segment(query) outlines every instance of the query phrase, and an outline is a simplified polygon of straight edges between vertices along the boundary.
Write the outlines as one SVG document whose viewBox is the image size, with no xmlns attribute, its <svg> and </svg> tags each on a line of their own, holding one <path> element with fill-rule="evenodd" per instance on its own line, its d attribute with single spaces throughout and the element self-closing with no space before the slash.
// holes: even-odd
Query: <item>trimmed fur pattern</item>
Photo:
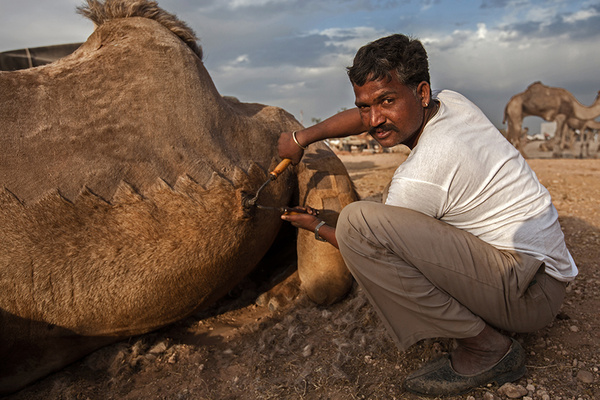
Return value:
<svg viewBox="0 0 600 400">
<path fill-rule="evenodd" d="M 276 145 L 279 133 L 302 127 L 291 115 L 280 109 L 223 98 L 217 91 L 194 47 L 190 45 L 192 32 L 150 1 L 108 0 L 104 2 L 90 1 L 84 12 L 99 25 L 85 43 L 71 55 L 45 66 L 0 74 L 0 360 L 0 395 L 12 392 L 106 344 L 158 328 L 210 306 L 254 268 L 273 243 L 282 223 L 277 213 L 245 208 L 244 198 L 255 193 L 277 162 Z M 300 203 L 326 209 L 323 215 L 333 224 L 341 207 L 357 198 L 342 162 L 323 144 L 311 145 L 301 166 L 290 168 L 261 193 L 260 204 L 278 206 Z M 332 246 L 315 242 L 312 233 L 302 231 L 298 237 L 299 269 L 303 290 L 316 302 L 328 304 L 344 296 L 353 282 L 339 254 Z M 185 43 L 172 31 L 185 31 Z"/>
</svg>

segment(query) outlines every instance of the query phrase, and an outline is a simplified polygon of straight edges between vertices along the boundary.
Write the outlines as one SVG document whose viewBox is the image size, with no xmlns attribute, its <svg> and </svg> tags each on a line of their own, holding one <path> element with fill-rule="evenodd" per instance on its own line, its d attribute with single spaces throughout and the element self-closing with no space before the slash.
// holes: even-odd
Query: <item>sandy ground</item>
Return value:
<svg viewBox="0 0 600 400">
<path fill-rule="evenodd" d="M 419 399 L 402 389 L 401 382 L 407 374 L 431 358 L 449 349 L 450 341 L 433 339 L 420 342 L 406 352 L 399 352 L 388 337 L 361 290 L 356 286 L 346 300 L 329 307 L 317 307 L 301 295 L 289 304 L 274 311 L 256 304 L 256 297 L 265 290 L 265 275 L 291 270 L 295 267 L 295 254 L 291 246 L 280 246 L 281 251 L 271 255 L 255 274 L 213 308 L 164 329 L 104 348 L 8 398 L 12 400 L 53 399 Z M 529 160 L 540 180 L 549 190 L 557 207 L 567 243 L 580 269 L 580 276 L 568 289 L 567 298 L 556 320 L 549 326 L 535 333 L 513 335 L 528 351 L 528 374 L 514 384 L 519 393 L 516 398 L 561 400 L 600 399 L 600 324 L 598 317 L 600 300 L 600 159 L 546 158 Z M 396 167 L 407 154 L 401 153 L 358 155 L 341 155 L 362 197 L 376 202 Z M 507 389 L 491 386 L 471 392 L 468 396 L 447 397 L 451 399 L 508 399 Z"/>
</svg>

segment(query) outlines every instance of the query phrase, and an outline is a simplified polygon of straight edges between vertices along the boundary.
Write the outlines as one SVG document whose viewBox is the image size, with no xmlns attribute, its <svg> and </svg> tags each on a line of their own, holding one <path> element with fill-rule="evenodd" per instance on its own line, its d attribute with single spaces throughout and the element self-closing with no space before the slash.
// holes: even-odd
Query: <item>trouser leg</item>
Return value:
<svg viewBox="0 0 600 400">
<path fill-rule="evenodd" d="M 466 232 L 412 210 L 370 202 L 355 202 L 344 208 L 338 221 L 336 235 L 342 256 L 357 281 L 363 288 L 400 348 L 405 349 L 417 341 L 429 337 L 467 338 L 475 336 L 482 331 L 486 322 L 498 328 L 514 331 L 532 331 L 547 325 L 557 313 L 564 296 L 564 285 L 545 274 L 541 262 L 527 256 L 501 251 Z"/>
</svg>

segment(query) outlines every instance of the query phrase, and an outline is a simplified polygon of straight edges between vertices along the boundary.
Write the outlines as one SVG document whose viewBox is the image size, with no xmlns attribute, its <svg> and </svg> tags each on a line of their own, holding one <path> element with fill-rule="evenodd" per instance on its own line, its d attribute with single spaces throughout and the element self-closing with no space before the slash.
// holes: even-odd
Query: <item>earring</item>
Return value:
<svg viewBox="0 0 600 400">
<path fill-rule="evenodd" d="M 426 109 L 428 107 L 428 103 L 425 103 L 424 106 Z"/>
</svg>

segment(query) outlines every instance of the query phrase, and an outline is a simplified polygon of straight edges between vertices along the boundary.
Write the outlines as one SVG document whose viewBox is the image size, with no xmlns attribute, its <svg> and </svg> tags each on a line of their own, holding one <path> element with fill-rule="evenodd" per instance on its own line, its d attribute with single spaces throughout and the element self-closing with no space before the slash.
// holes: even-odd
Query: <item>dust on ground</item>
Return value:
<svg viewBox="0 0 600 400">
<path fill-rule="evenodd" d="M 256 304 L 256 297 L 265 290 L 264 277 L 274 263 L 281 275 L 295 267 L 295 253 L 289 246 L 280 246 L 283 251 L 276 253 L 236 290 L 214 307 L 161 330 L 106 347 L 8 398 L 12 400 L 51 399 L 397 399 L 421 399 L 404 391 L 401 383 L 408 373 L 450 348 L 451 343 L 448 339 L 420 341 L 406 352 L 398 351 L 360 289 L 356 285 L 345 300 L 329 307 L 318 307 L 302 296 L 276 311 Z M 568 246 L 580 269 L 580 276 L 569 286 L 565 302 L 556 320 L 549 326 L 535 333 L 514 335 L 528 351 L 527 374 L 514 384 L 525 390 L 518 398 L 563 400 L 600 399 L 600 324 L 598 317 L 600 300 L 600 159 L 558 159 L 546 158 L 529 160 L 540 181 L 549 189 L 558 212 Z M 376 202 L 396 167 L 407 155 L 403 152 L 366 155 L 341 155 L 362 197 Z M 471 399 L 507 399 L 507 394 L 494 385 L 470 392 Z M 467 399 L 465 394 L 447 399 Z"/>
</svg>

